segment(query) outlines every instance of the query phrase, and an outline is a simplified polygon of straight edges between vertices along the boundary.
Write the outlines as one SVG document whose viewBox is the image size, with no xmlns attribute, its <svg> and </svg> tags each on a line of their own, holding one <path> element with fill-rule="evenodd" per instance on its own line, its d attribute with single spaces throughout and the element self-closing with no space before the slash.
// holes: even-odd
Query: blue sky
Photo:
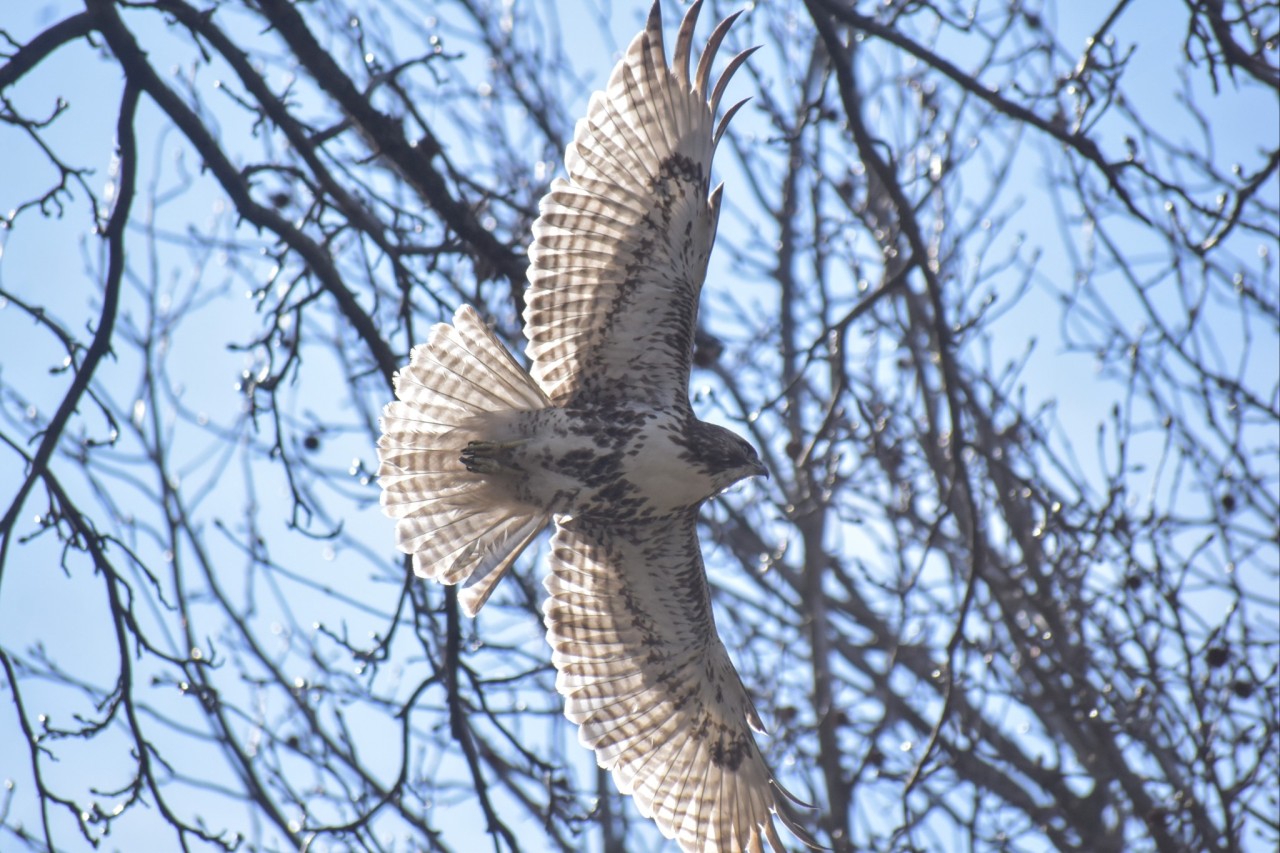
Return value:
<svg viewBox="0 0 1280 853">
<path fill-rule="evenodd" d="M 240 373 L 260 366 L 253 356 L 227 351 L 224 344 L 255 322 L 236 256 L 214 252 L 203 257 L 159 239 L 154 260 L 160 280 L 171 279 L 174 300 L 202 292 L 212 300 L 170 341 L 181 377 L 183 407 L 221 422 L 241 406 Z M 78 562 L 68 578 L 61 573 L 58 543 L 46 536 L 16 547 L 0 586 L 0 645 L 20 650 L 39 639 L 52 657 L 84 676 L 114 670 L 117 651 L 99 640 L 112 634 L 100 611 L 100 581 Z M 44 307 L 78 334 L 94 319 L 99 297 L 87 272 L 102 251 L 75 190 L 77 204 L 61 220 L 26 218 L 0 242 L 0 286 Z M 1033 334 L 1040 341 L 1025 374 L 1030 394 L 1058 400 L 1060 416 L 1086 471 L 1097 472 L 1095 429 L 1115 400 L 1115 387 L 1099 377 L 1094 359 L 1062 352 L 1051 296 L 1039 291 L 1001 321 L 991 342 L 996 359 L 1022 351 Z M 86 182 L 105 199 L 112 172 L 110 141 L 119 94 L 119 73 L 82 44 L 62 51 L 8 94 L 20 108 L 38 115 L 66 96 L 71 111 L 49 137 L 70 156 L 93 169 Z M 329 627 L 345 623 L 354 632 L 376 630 L 395 596 L 390 524 L 368 501 L 344 503 L 332 496 L 349 538 L 367 544 L 367 552 L 306 539 L 315 586 L 342 589 L 358 579 L 369 584 L 357 594 L 371 609 L 335 609 L 333 598 L 316 594 L 314 620 Z M 206 492 L 205 512 L 239 518 L 252 506 L 268 531 L 282 531 L 289 491 L 270 470 L 245 477 L 238 452 L 221 458 L 218 449 L 176 420 L 175 467 Z M 140 122 L 143 163 L 163 163 L 163 187 L 180 187 L 190 175 L 192 190 L 145 214 L 160 234 L 215 227 L 225 233 L 225 204 L 199 174 L 199 163 L 145 101 Z M 0 311 L 0 391 L 20 390 L 41 418 L 49 416 L 71 378 L 48 370 L 61 364 L 66 353 L 11 304 Z M 1159 14 L 1160 2 L 1146 0 L 1123 18 L 1116 37 L 1139 42 L 1127 76 L 1129 88 L 1156 103 L 1175 100 L 1172 85 L 1182 36 L 1180 18 Z M 593 15 L 563 14 L 566 36 L 583 49 L 577 71 L 589 86 L 570 95 L 570 114 L 582 114 L 590 90 L 603 84 L 609 65 L 643 20 L 643 6 L 618 3 L 605 40 Z M 1253 161 L 1260 145 L 1274 145 L 1280 118 L 1275 100 L 1260 96 L 1212 100 L 1208 119 L 1233 131 L 1216 135 L 1218 161 Z M 1036 227 L 1053 219 L 1044 202 L 1043 165 L 1029 146 L 1009 184 L 1026 200 L 1016 223 L 1045 251 L 1038 275 L 1049 283 L 1067 267 L 1059 236 Z M 53 171 L 27 141 L 10 127 L 0 125 L 0 148 L 10 160 L 0 180 L 0 208 L 7 209 L 48 184 Z M 143 419 L 151 414 L 131 407 L 139 369 L 132 353 L 122 349 L 100 374 L 122 407 Z M 358 419 L 342 397 L 325 400 L 293 394 L 291 418 L 350 426 Z M 26 752 L 18 748 L 12 704 L 0 701 L 0 777 L 22 776 Z M 1062 6 L 1056 23 L 1063 45 L 1080 44 L 1096 25 L 1098 2 Z M 335 466 L 373 462 L 373 449 L 356 429 L 326 437 L 325 452 Z M 78 5 L 49 3 L 4 13 L 2 25 L 21 38 Z M 541 626 L 489 618 L 477 626 L 486 638 L 540 645 Z M 310 356 L 308 388 L 345 383 L 344 366 L 318 348 Z M 1258 387 L 1274 387 L 1280 356 L 1272 337 L 1249 367 Z M 32 697 L 65 721 L 80 700 L 48 686 L 32 688 Z M 568 752 L 577 748 L 572 728 L 557 720 L 529 722 L 533 737 L 557 738 Z M 145 822 L 124 823 L 109 843 L 135 850 L 154 841 Z M 731 206 L 742 177 L 726 151 L 716 163 Z M 236 576 L 241 562 L 233 548 L 222 545 L 217 556 L 238 568 L 227 573 L 232 595 L 243 594 L 251 582 Z M 472 802 L 449 805 L 452 822 L 467 822 L 482 837 L 483 820 Z M 721 251 L 713 262 L 707 298 L 734 279 Z M 13 454 L 0 452 L 0 483 L 17 482 L 23 473 Z M 742 241 L 749 237 L 732 212 L 725 212 L 721 240 Z M 145 306 L 132 286 L 121 324 L 143 321 Z M 279 633 L 283 649 L 291 632 L 312 630 L 310 619 L 291 625 L 280 601 Z M 161 38 L 154 47 L 157 65 L 185 61 Z M 750 78 L 742 73 L 727 100 L 752 94 Z M 128 238 L 136 258 L 147 249 L 147 234 L 134 232 Z M 735 125 L 750 143 L 753 123 L 750 106 Z M 370 738 L 394 737 L 372 717 L 364 721 Z M 91 417 L 75 425 L 101 437 L 106 427 Z M 228 138 L 248 131 L 233 120 L 220 128 Z M 15 807 L 34 815 L 28 793 L 19 792 Z M 155 701 L 186 702 L 175 687 Z M 23 515 L 33 519 L 43 508 L 33 497 Z M 748 38 L 749 17 L 740 25 L 734 45 Z M 1258 263 L 1277 247 L 1260 240 Z M 116 501 L 127 510 L 132 496 L 123 488 Z M 354 493 L 363 488 L 358 474 L 349 480 Z M 668 8 L 668 33 L 675 25 L 676 12 Z M 183 652 L 181 637 L 172 637 L 173 651 Z M 1240 338 L 1224 333 L 1224 349 Z M 211 750 L 200 762 L 223 760 Z M 110 762 L 110 751 L 87 759 Z M 1150 264 L 1163 263 L 1153 245 Z M 407 687 L 417 682 L 412 672 L 404 673 Z M 1274 256 L 1266 268 L 1275 284 Z M 290 599 L 294 613 L 308 609 Z M 70 760 L 61 772 L 75 773 Z"/>
</svg>

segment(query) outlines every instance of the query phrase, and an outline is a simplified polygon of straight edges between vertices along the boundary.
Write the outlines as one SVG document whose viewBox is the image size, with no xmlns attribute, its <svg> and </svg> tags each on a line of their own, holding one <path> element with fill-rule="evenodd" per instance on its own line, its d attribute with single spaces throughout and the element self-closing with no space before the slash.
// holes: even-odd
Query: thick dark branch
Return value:
<svg viewBox="0 0 1280 853">
<path fill-rule="evenodd" d="M 897 47 L 939 71 L 969 93 L 979 98 L 1007 116 L 1051 136 L 1078 153 L 1098 168 L 1111 188 L 1133 216 L 1149 226 L 1153 224 L 1143 211 L 1138 208 L 1127 187 L 1120 179 L 1117 166 L 1109 161 L 1093 139 L 1080 133 L 1071 132 L 1065 125 L 1039 116 L 1035 112 L 1012 101 L 977 80 L 946 59 L 893 29 L 853 10 L 828 0 L 806 0 L 811 12 L 821 31 L 823 12 Z"/>
<path fill-rule="evenodd" d="M 160 79 L 111 3 L 106 0 L 87 0 L 87 5 L 95 14 L 95 23 L 130 78 L 158 104 L 196 149 L 244 218 L 257 226 L 275 234 L 304 260 L 326 290 L 334 298 L 343 314 L 369 349 L 379 369 L 389 384 L 399 362 L 371 317 L 343 281 L 326 249 L 293 226 L 285 217 L 253 200 L 246 178 L 229 160 L 218 141 L 195 113 Z"/>
<path fill-rule="evenodd" d="M 1280 67 L 1268 64 L 1264 54 L 1249 54 L 1233 37 L 1230 26 L 1226 20 L 1225 3 L 1221 0 L 1189 0 L 1188 5 L 1193 15 L 1203 17 L 1207 22 L 1228 66 L 1241 68 L 1253 78 L 1273 89 L 1280 91 Z"/>
<path fill-rule="evenodd" d="M 103 234 L 108 250 L 108 263 L 103 290 L 103 300 L 97 328 L 69 388 L 50 421 L 21 486 L 0 522 L 0 583 L 2 581 L 15 522 L 35 484 L 45 476 L 51 458 L 102 360 L 111 350 L 125 267 L 124 237 L 135 193 L 137 155 L 133 124 L 139 93 L 137 86 L 127 81 L 117 128 L 117 150 L 119 157 L 116 200 Z"/>
<path fill-rule="evenodd" d="M 334 200 L 347 218 L 374 241 L 393 262 L 399 264 L 398 251 L 386 238 L 387 227 L 356 197 L 339 182 L 321 160 L 311 135 L 286 107 L 283 101 L 272 92 L 263 77 L 255 70 L 249 55 L 235 44 L 222 29 L 215 25 L 210 14 L 203 13 L 178 0 L 162 0 L 159 5 L 208 42 L 231 66 L 263 111 L 287 138 L 293 150 L 307 164 L 318 183 Z"/>
<path fill-rule="evenodd" d="M 86 36 L 93 31 L 92 16 L 85 11 L 69 17 L 45 29 L 29 41 L 19 47 L 0 68 L 0 93 L 5 90 L 64 44 Z"/>
<path fill-rule="evenodd" d="M 443 175 L 432 165 L 437 151 L 434 144 L 415 144 L 406 139 L 401 125 L 396 119 L 381 112 L 359 91 L 333 58 L 315 39 L 295 4 L 286 0 L 260 0 L 260 9 L 293 50 L 301 64 L 353 122 L 375 153 L 394 165 L 398 172 L 431 206 L 448 225 L 509 281 L 515 296 L 523 292 L 528 262 L 482 226 L 472 210 L 452 195 Z"/>
</svg>

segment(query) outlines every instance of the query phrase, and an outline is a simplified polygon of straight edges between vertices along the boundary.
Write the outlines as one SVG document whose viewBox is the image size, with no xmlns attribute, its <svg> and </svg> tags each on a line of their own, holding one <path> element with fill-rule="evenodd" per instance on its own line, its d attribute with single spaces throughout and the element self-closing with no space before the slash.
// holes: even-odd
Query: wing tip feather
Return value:
<svg viewBox="0 0 1280 853">
<path fill-rule="evenodd" d="M 709 37 L 700 57 L 695 76 L 695 84 L 694 91 L 706 97 L 712 66 L 716 55 L 729 30 L 737 19 L 742 15 L 744 10 L 738 10 L 719 22 Z"/>
</svg>

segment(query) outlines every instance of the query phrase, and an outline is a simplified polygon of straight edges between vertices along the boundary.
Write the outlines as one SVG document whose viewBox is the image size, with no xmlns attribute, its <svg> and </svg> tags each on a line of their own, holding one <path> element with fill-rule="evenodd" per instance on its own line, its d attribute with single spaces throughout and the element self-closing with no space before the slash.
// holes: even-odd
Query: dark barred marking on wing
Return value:
<svg viewBox="0 0 1280 853">
<path fill-rule="evenodd" d="M 709 191 L 710 170 L 716 144 L 737 104 L 717 124 L 714 117 L 730 77 L 751 52 L 737 54 L 710 90 L 713 59 L 736 15 L 725 20 L 714 30 L 690 84 L 689 67 L 698 3 L 691 7 L 682 23 L 671 68 L 664 53 L 660 12 L 656 3 L 644 31 L 633 41 L 602 92 L 595 93 L 566 153 L 567 180 L 557 179 L 542 202 L 534 229 L 525 317 L 533 375 L 554 403 L 564 405 L 577 396 L 624 395 L 656 405 L 687 407 L 687 390 L 699 299 L 719 215 L 719 189 Z"/>
</svg>

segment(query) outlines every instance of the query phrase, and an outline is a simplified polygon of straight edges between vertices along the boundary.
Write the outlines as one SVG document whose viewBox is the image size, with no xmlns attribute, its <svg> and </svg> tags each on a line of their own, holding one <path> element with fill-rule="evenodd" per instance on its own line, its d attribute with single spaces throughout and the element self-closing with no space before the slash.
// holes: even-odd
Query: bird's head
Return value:
<svg viewBox="0 0 1280 853">
<path fill-rule="evenodd" d="M 702 424 L 705 439 L 700 450 L 700 460 L 709 470 L 716 485 L 717 491 L 722 490 L 745 478 L 760 475 L 768 476 L 768 472 L 754 447 L 748 442 L 728 429 L 712 424 Z"/>
</svg>

